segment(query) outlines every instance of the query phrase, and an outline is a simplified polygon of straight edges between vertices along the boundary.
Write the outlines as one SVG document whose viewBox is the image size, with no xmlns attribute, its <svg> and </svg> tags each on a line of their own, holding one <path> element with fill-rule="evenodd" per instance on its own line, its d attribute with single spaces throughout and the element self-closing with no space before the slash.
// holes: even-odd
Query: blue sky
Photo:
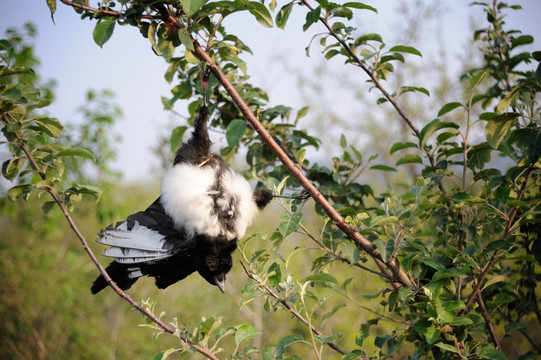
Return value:
<svg viewBox="0 0 541 360">
<path fill-rule="evenodd" d="M 127 181 L 151 178 L 157 162 L 149 149 L 157 143 L 158 134 L 166 134 L 168 124 L 175 120 L 180 126 L 183 119 L 175 118 L 162 107 L 161 96 L 168 96 L 171 86 L 162 78 L 167 66 L 163 60 L 152 52 L 148 40 L 143 38 L 135 28 L 117 26 L 112 38 L 101 49 L 92 41 L 92 33 L 95 23 L 88 20 L 83 20 L 70 8 L 59 2 L 54 25 L 51 21 L 45 0 L 4 0 L 0 9 L 0 31 L 3 35 L 6 28 L 20 25 L 29 20 L 36 24 L 39 32 L 35 51 L 42 63 L 39 71 L 44 79 L 55 79 L 58 83 L 55 102 L 49 109 L 51 114 L 64 122 L 77 123 L 80 117 L 76 110 L 84 101 L 87 89 L 109 89 L 115 92 L 117 101 L 125 114 L 117 126 L 117 132 L 122 135 L 123 141 L 117 145 L 119 156 L 116 165 Z M 310 58 L 305 57 L 305 48 L 313 35 L 324 30 L 316 24 L 305 34 L 300 30 L 305 16 L 304 8 L 296 7 L 285 30 L 262 28 L 251 15 L 232 15 L 223 24 L 252 48 L 254 55 L 244 56 L 253 84 L 266 90 L 269 94 L 273 105 L 282 104 L 298 109 L 304 106 L 295 90 L 296 76 L 286 71 L 285 63 L 294 64 L 299 68 L 309 71 L 322 63 L 322 56 L 317 45 L 313 46 Z M 468 1 L 454 0 L 444 3 L 446 7 L 442 28 L 444 38 L 453 54 L 459 54 L 470 35 L 470 16 L 483 20 L 479 8 L 471 8 Z M 395 35 L 393 23 L 401 20 L 400 14 L 396 10 L 398 1 L 389 0 L 365 1 L 378 9 L 378 14 L 362 11 L 354 12 L 362 31 L 380 33 L 390 44 Z M 541 11 L 541 0 L 523 0 L 511 2 L 524 6 L 524 10 L 514 12 L 507 17 L 507 22 L 511 28 L 520 28 L 524 33 L 533 35 L 537 41 L 530 49 L 540 49 L 541 29 L 537 21 Z M 187 115 L 187 102 L 179 102 L 174 110 Z M 430 53 L 430 48 L 419 48 L 423 54 Z M 359 73 L 359 85 L 366 80 Z M 284 3 L 278 2 L 278 9 Z M 415 3 L 409 0 L 405 3 Z"/>
</svg>

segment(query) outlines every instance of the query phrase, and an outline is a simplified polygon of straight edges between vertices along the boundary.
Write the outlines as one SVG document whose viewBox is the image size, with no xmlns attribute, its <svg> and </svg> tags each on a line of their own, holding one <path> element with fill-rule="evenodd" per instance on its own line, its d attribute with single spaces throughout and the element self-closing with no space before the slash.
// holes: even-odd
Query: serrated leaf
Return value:
<svg viewBox="0 0 541 360">
<path fill-rule="evenodd" d="M 422 159 L 419 155 L 413 154 L 407 154 L 401 158 L 396 162 L 396 166 L 403 164 L 407 164 L 416 163 L 422 164 L 423 163 Z"/>
<path fill-rule="evenodd" d="M 193 42 L 187 29 L 185 28 L 180 28 L 177 34 L 179 39 L 184 46 L 191 51 L 195 51 L 194 47 Z"/>
<path fill-rule="evenodd" d="M 199 11 L 204 4 L 206 0 L 181 0 L 184 12 L 190 17 L 192 16 Z"/>
<path fill-rule="evenodd" d="M 96 159 L 92 153 L 92 152 L 86 149 L 82 148 L 65 148 L 57 153 L 56 155 L 60 157 L 62 156 L 77 157 L 81 157 L 89 159 L 95 162 L 96 162 Z"/>
<path fill-rule="evenodd" d="M 464 107 L 464 105 L 459 102 L 450 102 L 452 103 L 448 103 L 442 107 L 438 113 L 438 117 L 443 115 L 459 107 Z"/>
<path fill-rule="evenodd" d="M 297 230 L 298 226 L 303 215 L 302 213 L 293 213 L 295 214 L 287 213 L 283 213 L 280 218 L 281 219 L 279 227 L 279 231 L 283 238 L 287 237 L 290 234 Z"/>
<path fill-rule="evenodd" d="M 229 147 L 234 147 L 238 145 L 240 140 L 244 134 L 246 130 L 246 121 L 239 119 L 235 119 L 227 126 L 226 133 L 226 138 Z"/>
<path fill-rule="evenodd" d="M 106 18 L 101 21 L 97 23 L 93 31 L 93 38 L 96 44 L 101 47 L 109 40 L 113 33 L 116 21 L 113 19 Z"/>
<path fill-rule="evenodd" d="M 237 346 L 244 342 L 245 341 L 252 339 L 256 337 L 261 334 L 250 324 L 246 323 L 238 327 L 235 336 L 235 341 Z"/>
<path fill-rule="evenodd" d="M 255 16 L 256 20 L 262 25 L 269 28 L 273 27 L 273 20 L 271 15 L 269 11 L 266 6 L 261 3 L 250 0 L 248 10 L 251 14 Z"/>
<path fill-rule="evenodd" d="M 389 52 L 396 52 L 407 53 L 415 55 L 422 57 L 422 55 L 418 50 L 413 47 L 401 45 L 397 45 L 399 46 L 395 46 L 390 49 Z"/>
</svg>

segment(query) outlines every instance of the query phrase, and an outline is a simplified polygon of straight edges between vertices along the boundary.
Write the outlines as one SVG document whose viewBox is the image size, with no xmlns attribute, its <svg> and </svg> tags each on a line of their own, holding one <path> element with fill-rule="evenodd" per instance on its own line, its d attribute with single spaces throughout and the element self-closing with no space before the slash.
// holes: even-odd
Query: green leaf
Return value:
<svg viewBox="0 0 541 360">
<path fill-rule="evenodd" d="M 324 273 L 317 273 L 319 274 L 314 274 L 307 276 L 304 280 L 304 282 L 327 283 L 331 283 L 338 284 L 338 282 L 332 275 Z"/>
<path fill-rule="evenodd" d="M 520 84 L 515 87 L 499 101 L 497 106 L 496 109 L 499 114 L 503 114 L 505 111 L 511 104 L 515 95 L 521 88 L 525 86 L 525 84 Z"/>
<path fill-rule="evenodd" d="M 244 342 L 245 341 L 252 339 L 256 337 L 261 334 L 250 324 L 246 323 L 247 324 L 240 325 L 237 329 L 237 331 L 235 335 L 235 341 L 237 346 Z"/>
<path fill-rule="evenodd" d="M 55 23 L 54 18 L 54 13 L 56 12 L 56 8 L 57 4 L 56 5 L 56 0 L 47 0 L 47 5 L 49 8 L 51 15 L 51 17 L 53 24 Z"/>
<path fill-rule="evenodd" d="M 284 29 L 292 10 L 294 3 L 295 2 L 290 2 L 282 7 L 276 16 L 276 24 L 278 28 L 283 29 Z"/>
<path fill-rule="evenodd" d="M 487 345 L 480 347 L 477 352 L 477 354 L 480 358 L 494 360 L 507 360 L 508 358 L 503 353 L 496 349 L 488 345 Z"/>
<path fill-rule="evenodd" d="M 9 189 L 7 194 L 10 201 L 14 201 L 18 198 L 27 196 L 31 191 L 32 189 L 32 185 L 30 184 L 20 184 L 22 185 L 17 185 Z"/>
<path fill-rule="evenodd" d="M 484 79 L 484 78 L 490 74 L 490 70 L 486 69 L 488 70 L 480 71 L 478 72 L 473 75 L 470 80 L 470 86 L 473 88 L 477 87 Z"/>
<path fill-rule="evenodd" d="M 246 130 L 246 121 L 239 119 L 235 119 L 227 126 L 226 133 L 226 137 L 229 147 L 234 147 L 238 145 L 240 140 L 244 134 Z"/>
<path fill-rule="evenodd" d="M 423 148 L 428 138 L 435 132 L 441 129 L 447 128 L 451 128 L 458 129 L 459 125 L 449 122 L 442 122 L 438 119 L 434 119 L 422 129 L 419 135 L 419 148 Z"/>
<path fill-rule="evenodd" d="M 184 46 L 191 51 L 195 51 L 194 47 L 193 42 L 187 29 L 185 28 L 180 28 L 177 34 L 179 39 Z"/>
<path fill-rule="evenodd" d="M 158 48 L 156 41 L 156 37 L 157 23 L 152 21 L 148 27 L 147 36 L 151 44 L 153 50 L 156 54 L 156 55 L 160 56 L 162 55 L 159 49 Z"/>
<path fill-rule="evenodd" d="M 64 129 L 60 122 L 56 119 L 47 117 L 40 117 L 33 120 L 40 127 L 40 129 L 48 135 L 57 138 L 59 137 L 61 133 Z"/>
<path fill-rule="evenodd" d="M 247 75 L 247 67 L 246 62 L 241 59 L 237 57 L 231 57 L 229 60 L 239 67 L 238 68 L 242 71 L 244 75 Z"/>
<path fill-rule="evenodd" d="M 2 174 L 6 179 L 11 181 L 12 180 L 17 176 L 18 176 L 25 162 L 25 159 L 20 157 L 14 157 L 9 160 L 5 161 L 2 165 Z"/>
<path fill-rule="evenodd" d="M 514 39 L 513 37 L 511 40 L 511 48 L 513 48 L 524 45 L 530 44 L 534 42 L 534 38 L 530 35 L 522 35 Z"/>
<path fill-rule="evenodd" d="M 374 165 L 369 168 L 372 170 L 390 171 L 397 171 L 395 168 L 385 165 L 378 164 L 380 165 Z"/>
<path fill-rule="evenodd" d="M 405 143 L 399 142 L 397 142 L 393 144 L 390 150 L 389 154 L 392 154 L 397 151 L 407 148 L 418 148 L 417 144 L 410 142 Z"/>
<path fill-rule="evenodd" d="M 292 214 L 287 212 L 281 215 L 280 220 L 279 230 L 283 238 L 294 232 L 297 228 L 303 215 L 302 213 L 296 213 Z"/>
<path fill-rule="evenodd" d="M 189 64 L 198 64 L 199 62 L 199 60 L 195 53 L 193 52 L 188 49 L 186 49 L 185 52 L 185 57 Z"/>
<path fill-rule="evenodd" d="M 166 39 L 159 37 L 157 42 L 157 46 L 159 51 L 159 54 L 165 58 L 163 59 L 169 60 L 171 59 L 174 53 L 175 48 L 172 42 Z M 190 52 L 186 48 L 185 53 Z M 188 60 L 187 56 L 186 59 Z M 194 63 L 198 63 L 198 60 L 197 62 Z"/>
<path fill-rule="evenodd" d="M 92 152 L 86 149 L 82 148 L 67 148 L 60 151 L 56 154 L 58 156 L 81 157 L 89 159 L 95 162 L 96 162 L 96 159 L 92 153 Z"/>
<path fill-rule="evenodd" d="M 192 16 L 199 11 L 204 4 L 206 0 L 181 0 L 182 6 L 185 13 L 190 17 Z"/>
<path fill-rule="evenodd" d="M 249 4 L 248 11 L 253 15 L 254 15 L 258 22 L 262 25 L 266 27 L 271 28 L 273 25 L 273 20 L 271 15 L 268 9 L 261 3 L 253 1 L 252 0 Z"/>
<path fill-rule="evenodd" d="M 442 107 L 438 113 L 438 117 L 451 111 L 459 107 L 464 107 L 464 105 L 459 102 L 450 102 L 452 103 L 448 103 Z"/>
<path fill-rule="evenodd" d="M 413 92 L 419 92 L 424 94 L 428 96 L 430 96 L 430 93 L 426 88 L 422 87 L 407 86 L 404 86 L 400 87 L 400 93 Z"/>
<path fill-rule="evenodd" d="M 361 35 L 361 36 L 355 39 L 354 45 L 357 46 L 358 46 L 368 41 L 376 41 L 382 43 L 383 43 L 383 39 L 382 38 L 379 34 L 375 33 L 369 33 L 367 34 Z"/>
<path fill-rule="evenodd" d="M 367 5 L 363 3 L 357 2 L 347 2 L 342 5 L 343 7 L 347 7 L 364 10 L 369 10 L 374 12 L 377 13 L 377 9 L 371 6 Z"/>
<path fill-rule="evenodd" d="M 114 30 L 115 24 L 115 20 L 111 18 L 106 18 L 101 21 L 97 23 L 94 29 L 93 34 L 93 38 L 95 42 L 98 46 L 103 47 L 104 43 L 108 41 L 112 35 Z"/>
<path fill-rule="evenodd" d="M 419 155 L 413 154 L 407 154 L 401 158 L 396 162 L 396 166 L 403 164 L 417 163 L 421 164 L 423 163 L 422 159 Z"/>
<path fill-rule="evenodd" d="M 440 342 L 441 343 L 436 343 L 435 345 L 443 350 L 455 353 L 460 354 L 460 351 L 454 347 L 448 344 L 447 344 Z"/>
<path fill-rule="evenodd" d="M 321 12 L 321 6 L 318 6 L 306 14 L 306 21 L 304 25 L 303 26 L 303 31 L 306 31 L 311 25 L 319 20 Z"/>
<path fill-rule="evenodd" d="M 418 50 L 413 47 L 401 45 L 397 45 L 399 46 L 395 46 L 390 49 L 389 52 L 396 52 L 407 53 L 415 55 L 423 57 L 422 56 L 422 55 Z"/>
<path fill-rule="evenodd" d="M 346 148 L 347 146 L 347 141 L 344 134 L 341 134 L 340 139 L 340 145 L 342 148 Z"/>
<path fill-rule="evenodd" d="M 185 126 L 179 126 L 174 129 L 171 135 L 170 141 L 171 147 L 171 151 L 176 154 L 177 149 L 181 146 L 182 142 L 183 136 L 188 127 Z"/>
<path fill-rule="evenodd" d="M 282 355 L 285 353 L 285 348 L 294 343 L 303 341 L 304 339 L 302 335 L 296 334 L 292 334 L 283 338 L 277 343 L 276 348 L 278 349 L 278 353 Z"/>
<path fill-rule="evenodd" d="M 180 350 L 179 348 L 170 348 L 168 349 L 163 351 L 156 355 L 153 359 L 154 360 L 166 360 L 168 356 Z"/>
<path fill-rule="evenodd" d="M 488 121 L 485 130 L 486 137 L 488 142 L 492 148 L 497 149 L 502 142 L 506 137 L 508 133 L 509 129 L 520 115 L 521 114 L 515 113 L 506 113 L 496 117 Z"/>
</svg>

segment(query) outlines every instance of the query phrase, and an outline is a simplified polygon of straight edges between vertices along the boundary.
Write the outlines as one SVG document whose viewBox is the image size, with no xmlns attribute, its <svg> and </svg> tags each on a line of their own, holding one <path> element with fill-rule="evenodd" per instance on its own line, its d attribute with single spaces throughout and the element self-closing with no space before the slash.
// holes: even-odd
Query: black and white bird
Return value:
<svg viewBox="0 0 541 360">
<path fill-rule="evenodd" d="M 191 138 L 178 149 L 173 166 L 163 177 L 161 196 L 145 210 L 128 216 L 126 220 L 99 232 L 97 242 L 109 247 L 102 254 L 114 259 L 105 270 L 123 291 L 130 288 L 140 276 L 154 277 L 157 288 L 163 289 L 181 280 L 196 271 L 211 284 L 217 286 L 223 293 L 226 276 L 232 267 L 232 252 L 237 248 L 237 240 L 243 237 L 258 211 L 263 208 L 272 200 L 273 195 L 269 190 L 259 189 L 254 191 L 244 177 L 229 168 L 220 156 L 211 152 L 211 143 L 208 132 L 209 109 L 203 105 L 196 120 Z M 108 285 L 101 274 L 92 284 L 91 291 L 95 294 Z"/>
</svg>

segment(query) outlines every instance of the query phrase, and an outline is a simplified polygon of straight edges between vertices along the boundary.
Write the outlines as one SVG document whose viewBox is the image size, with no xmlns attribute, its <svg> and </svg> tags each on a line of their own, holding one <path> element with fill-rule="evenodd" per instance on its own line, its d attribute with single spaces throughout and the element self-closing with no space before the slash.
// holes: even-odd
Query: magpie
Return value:
<svg viewBox="0 0 541 360">
<path fill-rule="evenodd" d="M 221 156 L 211 152 L 211 141 L 208 135 L 209 108 L 203 104 L 199 110 L 190 139 L 177 149 L 172 168 L 166 172 L 163 178 L 160 197 L 145 210 L 129 215 L 125 220 L 109 226 L 98 233 L 97 242 L 108 247 L 102 254 L 115 259 L 105 268 L 109 275 L 122 290 L 127 290 L 142 276 L 154 277 L 157 288 L 163 289 L 185 278 L 196 271 L 211 284 L 217 286 L 223 293 L 226 276 L 232 267 L 232 254 L 237 246 L 237 240 L 243 237 L 258 211 L 266 206 L 273 198 L 273 193 L 265 189 L 253 190 L 244 177 L 229 168 Z M 91 293 L 96 294 L 108 285 L 101 274 L 91 286 Z"/>
</svg>

